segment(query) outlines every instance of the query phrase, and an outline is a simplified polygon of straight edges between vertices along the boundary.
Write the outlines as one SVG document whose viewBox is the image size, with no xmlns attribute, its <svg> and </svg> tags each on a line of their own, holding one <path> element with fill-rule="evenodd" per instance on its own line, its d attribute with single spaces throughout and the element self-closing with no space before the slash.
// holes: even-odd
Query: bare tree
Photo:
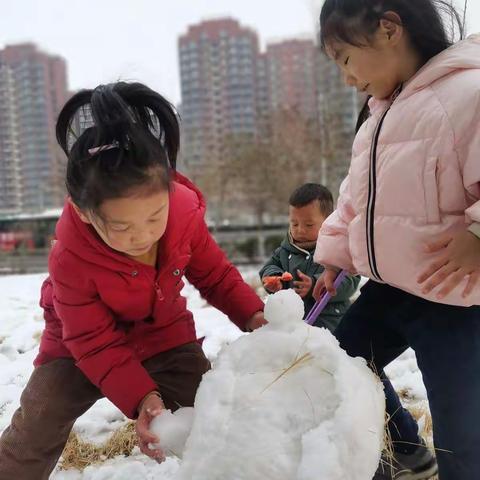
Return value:
<svg viewBox="0 0 480 480">
<path fill-rule="evenodd" d="M 255 216 L 257 225 L 264 226 L 266 214 L 274 215 L 284 213 L 290 193 L 297 187 L 308 180 L 316 180 L 317 174 L 315 167 L 320 157 L 320 146 L 318 124 L 314 121 L 304 119 L 300 113 L 294 110 L 285 110 L 277 112 L 269 118 L 269 122 L 264 122 L 265 127 L 253 141 L 238 137 L 230 140 L 230 169 L 237 191 L 242 197 L 244 206 Z"/>
</svg>

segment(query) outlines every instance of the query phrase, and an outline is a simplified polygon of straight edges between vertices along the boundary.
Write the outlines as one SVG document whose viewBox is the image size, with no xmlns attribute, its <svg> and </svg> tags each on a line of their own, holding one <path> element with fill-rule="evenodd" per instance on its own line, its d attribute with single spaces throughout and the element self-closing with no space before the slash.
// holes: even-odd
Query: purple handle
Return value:
<svg viewBox="0 0 480 480">
<path fill-rule="evenodd" d="M 324 309 L 330 300 L 332 296 L 327 291 L 315 304 L 304 321 L 311 326 L 313 324 L 318 316 Z M 337 289 L 340 285 L 347 275 L 347 271 L 341 270 L 337 276 L 334 282 L 334 288 Z"/>
</svg>

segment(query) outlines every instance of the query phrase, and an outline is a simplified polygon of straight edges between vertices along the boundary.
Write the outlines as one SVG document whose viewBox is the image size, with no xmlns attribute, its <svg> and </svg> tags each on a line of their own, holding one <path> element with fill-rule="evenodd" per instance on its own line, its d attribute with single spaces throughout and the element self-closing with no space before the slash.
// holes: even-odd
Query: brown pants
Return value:
<svg viewBox="0 0 480 480">
<path fill-rule="evenodd" d="M 50 474 L 58 461 L 76 419 L 88 410 L 102 395 L 98 388 L 92 384 L 75 365 L 73 359 L 58 359 L 36 368 L 21 396 L 19 409 L 14 413 L 11 424 L 0 437 L 0 480 L 48 480 Z M 192 406 L 202 376 L 211 366 L 198 343 L 190 343 L 159 354 L 142 363 L 156 383 L 167 409 L 175 410 L 181 406 Z"/>
</svg>

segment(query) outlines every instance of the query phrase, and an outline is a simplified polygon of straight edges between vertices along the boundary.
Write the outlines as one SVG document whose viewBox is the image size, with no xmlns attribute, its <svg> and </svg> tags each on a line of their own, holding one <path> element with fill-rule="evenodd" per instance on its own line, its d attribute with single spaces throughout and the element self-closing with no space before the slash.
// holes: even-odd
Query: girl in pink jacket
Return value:
<svg viewBox="0 0 480 480">
<path fill-rule="evenodd" d="M 480 477 L 480 376 L 480 238 L 480 35 L 475 35 L 455 44 L 450 40 L 440 12 L 448 10 L 463 32 L 459 16 L 447 2 L 435 0 L 326 0 L 321 13 L 321 42 L 325 51 L 339 66 L 347 84 L 369 95 L 368 118 L 360 127 L 354 143 L 349 173 L 342 185 L 337 209 L 324 223 L 318 238 L 315 261 L 325 266 L 326 272 L 315 287 L 317 297 L 325 288 L 334 294 L 333 280 L 340 268 L 369 277 L 359 299 L 346 314 L 336 333 L 342 347 L 352 356 L 361 356 L 372 362 L 378 373 L 409 347 L 415 350 L 428 394 L 434 425 L 434 438 L 441 480 L 469 480 Z M 437 470 L 435 459 L 419 439 L 417 425 L 402 407 L 391 385 L 382 372 L 386 391 L 391 434 L 394 441 L 396 473 L 378 471 L 376 478 L 427 479 Z"/>
</svg>

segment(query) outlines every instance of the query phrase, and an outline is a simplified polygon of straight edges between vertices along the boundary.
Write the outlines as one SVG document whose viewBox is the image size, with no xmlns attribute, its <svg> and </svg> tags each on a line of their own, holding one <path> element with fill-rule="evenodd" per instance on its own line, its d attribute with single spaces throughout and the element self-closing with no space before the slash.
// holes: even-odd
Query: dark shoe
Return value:
<svg viewBox="0 0 480 480">
<path fill-rule="evenodd" d="M 422 439 L 422 445 L 417 447 L 417 449 L 411 454 L 394 453 L 394 457 L 389 459 L 382 455 L 381 462 L 375 475 L 372 480 L 427 480 L 437 473 L 438 469 L 436 459 L 434 455 Z"/>
</svg>

